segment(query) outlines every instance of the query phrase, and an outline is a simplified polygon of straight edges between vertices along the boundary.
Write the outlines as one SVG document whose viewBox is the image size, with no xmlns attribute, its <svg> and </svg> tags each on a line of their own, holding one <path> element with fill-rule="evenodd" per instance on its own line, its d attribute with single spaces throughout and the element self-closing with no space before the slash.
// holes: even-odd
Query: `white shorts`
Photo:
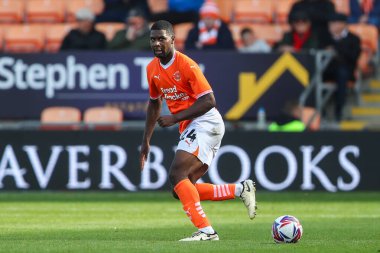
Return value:
<svg viewBox="0 0 380 253">
<path fill-rule="evenodd" d="M 183 150 L 189 153 L 193 154 L 204 164 L 210 165 L 212 161 L 220 147 L 221 143 L 225 130 L 224 123 L 222 117 L 218 111 L 214 108 L 205 114 L 201 116 L 194 119 L 187 127 L 183 132 L 180 137 L 179 144 L 178 142 L 177 150 Z"/>
</svg>

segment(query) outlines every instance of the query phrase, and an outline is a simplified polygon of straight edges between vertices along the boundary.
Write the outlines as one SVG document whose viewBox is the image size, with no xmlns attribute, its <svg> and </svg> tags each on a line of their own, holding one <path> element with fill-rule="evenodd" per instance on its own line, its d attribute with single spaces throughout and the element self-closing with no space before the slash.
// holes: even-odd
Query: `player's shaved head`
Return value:
<svg viewBox="0 0 380 253">
<path fill-rule="evenodd" d="M 171 23 L 165 20 L 159 20 L 152 25 L 151 30 L 151 31 L 156 30 L 165 30 L 170 36 L 174 36 L 174 32 L 173 27 Z"/>
</svg>

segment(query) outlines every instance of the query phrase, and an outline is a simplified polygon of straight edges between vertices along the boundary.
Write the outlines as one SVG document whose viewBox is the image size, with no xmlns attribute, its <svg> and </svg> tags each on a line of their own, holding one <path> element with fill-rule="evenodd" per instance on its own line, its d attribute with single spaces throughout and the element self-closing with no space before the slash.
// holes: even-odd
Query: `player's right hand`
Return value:
<svg viewBox="0 0 380 253">
<path fill-rule="evenodd" d="M 148 155 L 149 153 L 150 147 L 149 143 L 145 143 L 143 142 L 141 146 L 140 153 L 140 170 L 142 171 L 144 168 L 145 163 L 147 160 Z"/>
</svg>

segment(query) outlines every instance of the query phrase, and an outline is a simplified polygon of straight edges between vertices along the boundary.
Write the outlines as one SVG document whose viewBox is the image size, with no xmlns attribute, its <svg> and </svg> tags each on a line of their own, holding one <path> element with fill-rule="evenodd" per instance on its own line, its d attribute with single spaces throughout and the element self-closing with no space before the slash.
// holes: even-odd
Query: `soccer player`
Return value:
<svg viewBox="0 0 380 253">
<path fill-rule="evenodd" d="M 149 92 L 150 98 L 148 106 L 145 129 L 140 154 L 140 165 L 142 170 L 148 155 L 150 146 L 150 141 L 156 122 L 162 127 L 169 127 L 179 122 L 180 138 L 173 162 L 170 168 L 169 179 L 174 189 L 173 195 L 181 201 L 184 211 L 198 230 L 191 236 L 179 241 L 190 241 L 219 240 L 218 235 L 211 225 L 202 208 L 200 201 L 207 200 L 218 201 L 232 199 L 236 196 L 240 197 L 247 208 L 249 217 L 253 219 L 256 214 L 255 188 L 253 180 L 246 180 L 237 184 L 214 185 L 206 183 L 196 183 L 206 172 L 220 146 L 224 131 L 224 123 L 220 114 L 215 107 L 216 103 L 211 87 L 197 64 L 187 56 L 175 50 L 174 45 L 175 38 L 172 25 L 166 21 L 160 20 L 152 25 L 150 33 L 150 43 L 155 57 L 147 67 L 147 76 L 149 84 Z M 160 116 L 162 99 L 165 99 L 171 114 Z"/>
</svg>

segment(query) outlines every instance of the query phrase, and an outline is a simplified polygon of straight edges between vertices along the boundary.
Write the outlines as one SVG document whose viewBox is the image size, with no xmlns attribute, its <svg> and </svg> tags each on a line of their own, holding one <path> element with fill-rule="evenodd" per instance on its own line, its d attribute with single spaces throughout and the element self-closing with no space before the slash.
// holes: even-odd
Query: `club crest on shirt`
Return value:
<svg viewBox="0 0 380 253">
<path fill-rule="evenodd" d="M 174 80 L 178 82 L 181 80 L 180 72 L 178 71 L 176 71 L 173 75 Z"/>
</svg>

